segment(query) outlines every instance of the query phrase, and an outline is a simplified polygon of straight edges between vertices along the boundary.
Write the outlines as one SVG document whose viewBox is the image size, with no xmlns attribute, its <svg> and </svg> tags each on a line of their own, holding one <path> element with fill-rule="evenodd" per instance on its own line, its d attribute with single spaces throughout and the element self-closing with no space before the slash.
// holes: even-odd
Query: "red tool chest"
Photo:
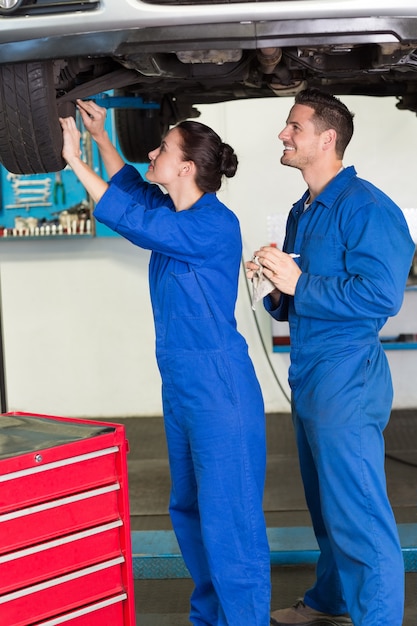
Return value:
<svg viewBox="0 0 417 626">
<path fill-rule="evenodd" d="M 0 414 L 0 626 L 54 626 L 60 624 L 75 626 L 135 626 L 135 616 L 127 466 L 127 442 L 123 425 L 105 422 L 23 413 Z"/>
</svg>

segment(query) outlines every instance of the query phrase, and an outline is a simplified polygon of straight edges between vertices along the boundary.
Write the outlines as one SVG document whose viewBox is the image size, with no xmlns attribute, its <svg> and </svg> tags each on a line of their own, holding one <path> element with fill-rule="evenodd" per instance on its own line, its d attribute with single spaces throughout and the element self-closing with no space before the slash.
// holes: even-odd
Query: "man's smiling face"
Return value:
<svg viewBox="0 0 417 626">
<path fill-rule="evenodd" d="M 278 138 L 284 143 L 284 151 L 281 160 L 281 164 L 297 168 L 303 171 L 308 165 L 315 163 L 320 153 L 319 146 L 320 148 L 321 134 L 317 130 L 313 122 L 314 110 L 308 106 L 297 104 L 292 107 L 284 129 L 279 133 Z"/>
</svg>

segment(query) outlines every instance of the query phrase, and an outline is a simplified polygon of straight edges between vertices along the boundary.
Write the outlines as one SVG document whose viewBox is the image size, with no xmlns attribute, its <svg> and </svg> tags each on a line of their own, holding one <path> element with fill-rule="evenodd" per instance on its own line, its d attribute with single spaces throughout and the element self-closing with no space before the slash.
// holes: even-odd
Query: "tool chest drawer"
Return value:
<svg viewBox="0 0 417 626">
<path fill-rule="evenodd" d="M 27 626 L 67 610 L 71 610 L 84 605 L 88 602 L 95 601 L 123 591 L 121 568 L 124 559 L 120 557 L 108 562 L 103 563 L 56 578 L 0 596 L 0 613 L 3 625 L 14 626 Z"/>
<path fill-rule="evenodd" d="M 41 450 L 37 449 L 32 452 L 13 458 L 0 458 L 0 513 L 24 507 L 36 502 L 48 501 L 68 494 L 82 491 L 117 481 L 117 470 L 116 466 L 118 451 L 118 446 L 112 445 L 114 438 L 113 433 L 104 434 L 99 438 L 89 439 L 63 445 L 58 448 Z M 1 445 L 3 436 L 0 428 L 0 456 L 5 445 Z M 8 452 L 3 450 L 3 457 Z M 101 443 L 101 448 L 97 449 Z"/>
<path fill-rule="evenodd" d="M 121 486 L 117 483 L 108 486 L 79 494 L 17 510 L 0 515 L 0 555 L 11 550 L 34 544 L 64 534 L 110 521 L 118 519 L 119 513 L 117 493 Z"/>
<path fill-rule="evenodd" d="M 59 463 L 44 464 L 26 471 L 16 472 L 0 476 L 0 513 L 37 502 L 47 501 L 59 497 L 116 481 L 116 476 L 114 456 L 117 452 L 117 448 L 110 448 L 93 455 L 83 455 L 74 459 L 66 459 Z"/>
<path fill-rule="evenodd" d="M 75 626 L 135 626 L 135 619 L 127 467 L 127 443 L 123 426 L 109 423 L 23 413 L 0 414 L 0 626 L 52 626 L 60 623 Z"/>
<path fill-rule="evenodd" d="M 31 585 L 49 578 L 57 577 L 99 562 L 115 558 L 121 554 L 121 548 L 119 534 L 119 528 L 122 524 L 121 520 L 117 522 L 63 537 L 4 555 L 0 557 L 0 595 L 12 590 Z"/>
<path fill-rule="evenodd" d="M 81 608 L 75 611 L 61 615 L 50 620 L 40 622 L 35 626 L 57 626 L 61 624 L 71 624 L 71 626 L 111 626 L 115 624 L 123 624 L 123 603 L 126 599 L 126 594 L 121 594 Z"/>
</svg>

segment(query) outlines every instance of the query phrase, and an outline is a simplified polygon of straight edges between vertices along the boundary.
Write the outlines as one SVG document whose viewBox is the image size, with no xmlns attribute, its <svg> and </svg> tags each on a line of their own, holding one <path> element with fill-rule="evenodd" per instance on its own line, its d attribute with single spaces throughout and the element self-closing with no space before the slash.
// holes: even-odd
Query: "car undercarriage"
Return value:
<svg viewBox="0 0 417 626">
<path fill-rule="evenodd" d="M 337 95 L 356 95 L 397 98 L 397 108 L 417 113 L 417 15 L 413 17 L 360 17 L 350 21 L 333 19 L 250 21 L 140 28 L 45 38 L 34 58 L 35 41 L 31 40 L 27 52 L 8 41 L 0 44 L 0 161 L 11 173 L 26 174 L 57 171 L 65 167 L 61 156 L 62 140 L 58 116 L 75 115 L 75 99 L 109 97 L 106 104 L 114 110 L 118 140 L 125 158 L 132 162 L 146 162 L 148 152 L 157 145 L 170 126 L 186 118 L 199 117 L 198 105 L 249 99 L 293 96 L 304 87 L 318 87 Z M 97 50 L 94 55 L 85 50 Z"/>
</svg>

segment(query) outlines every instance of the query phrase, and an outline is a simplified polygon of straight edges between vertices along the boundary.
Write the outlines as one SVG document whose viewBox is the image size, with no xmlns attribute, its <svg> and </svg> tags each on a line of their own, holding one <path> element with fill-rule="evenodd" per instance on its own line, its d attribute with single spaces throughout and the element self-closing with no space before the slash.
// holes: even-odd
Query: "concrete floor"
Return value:
<svg viewBox="0 0 417 626">
<path fill-rule="evenodd" d="M 132 530 L 149 530 L 172 529 L 167 511 L 170 484 L 164 431 L 162 418 L 131 418 L 116 421 L 125 425 L 130 447 L 128 462 Z M 310 522 L 303 495 L 290 416 L 286 413 L 267 415 L 268 449 L 268 465 L 264 507 L 268 527 L 299 526 L 309 526 Z M 417 523 L 417 410 L 393 411 L 390 423 L 386 430 L 386 468 L 389 494 L 398 523 Z M 189 598 L 192 588 L 192 581 L 188 578 L 167 580 L 135 580 L 135 595 L 137 626 L 189 626 L 188 613 Z M 272 608 L 276 609 L 291 605 L 314 579 L 314 566 L 272 567 Z M 417 626 L 417 573 L 408 573 L 406 577 L 406 612 L 403 626 Z"/>
</svg>

